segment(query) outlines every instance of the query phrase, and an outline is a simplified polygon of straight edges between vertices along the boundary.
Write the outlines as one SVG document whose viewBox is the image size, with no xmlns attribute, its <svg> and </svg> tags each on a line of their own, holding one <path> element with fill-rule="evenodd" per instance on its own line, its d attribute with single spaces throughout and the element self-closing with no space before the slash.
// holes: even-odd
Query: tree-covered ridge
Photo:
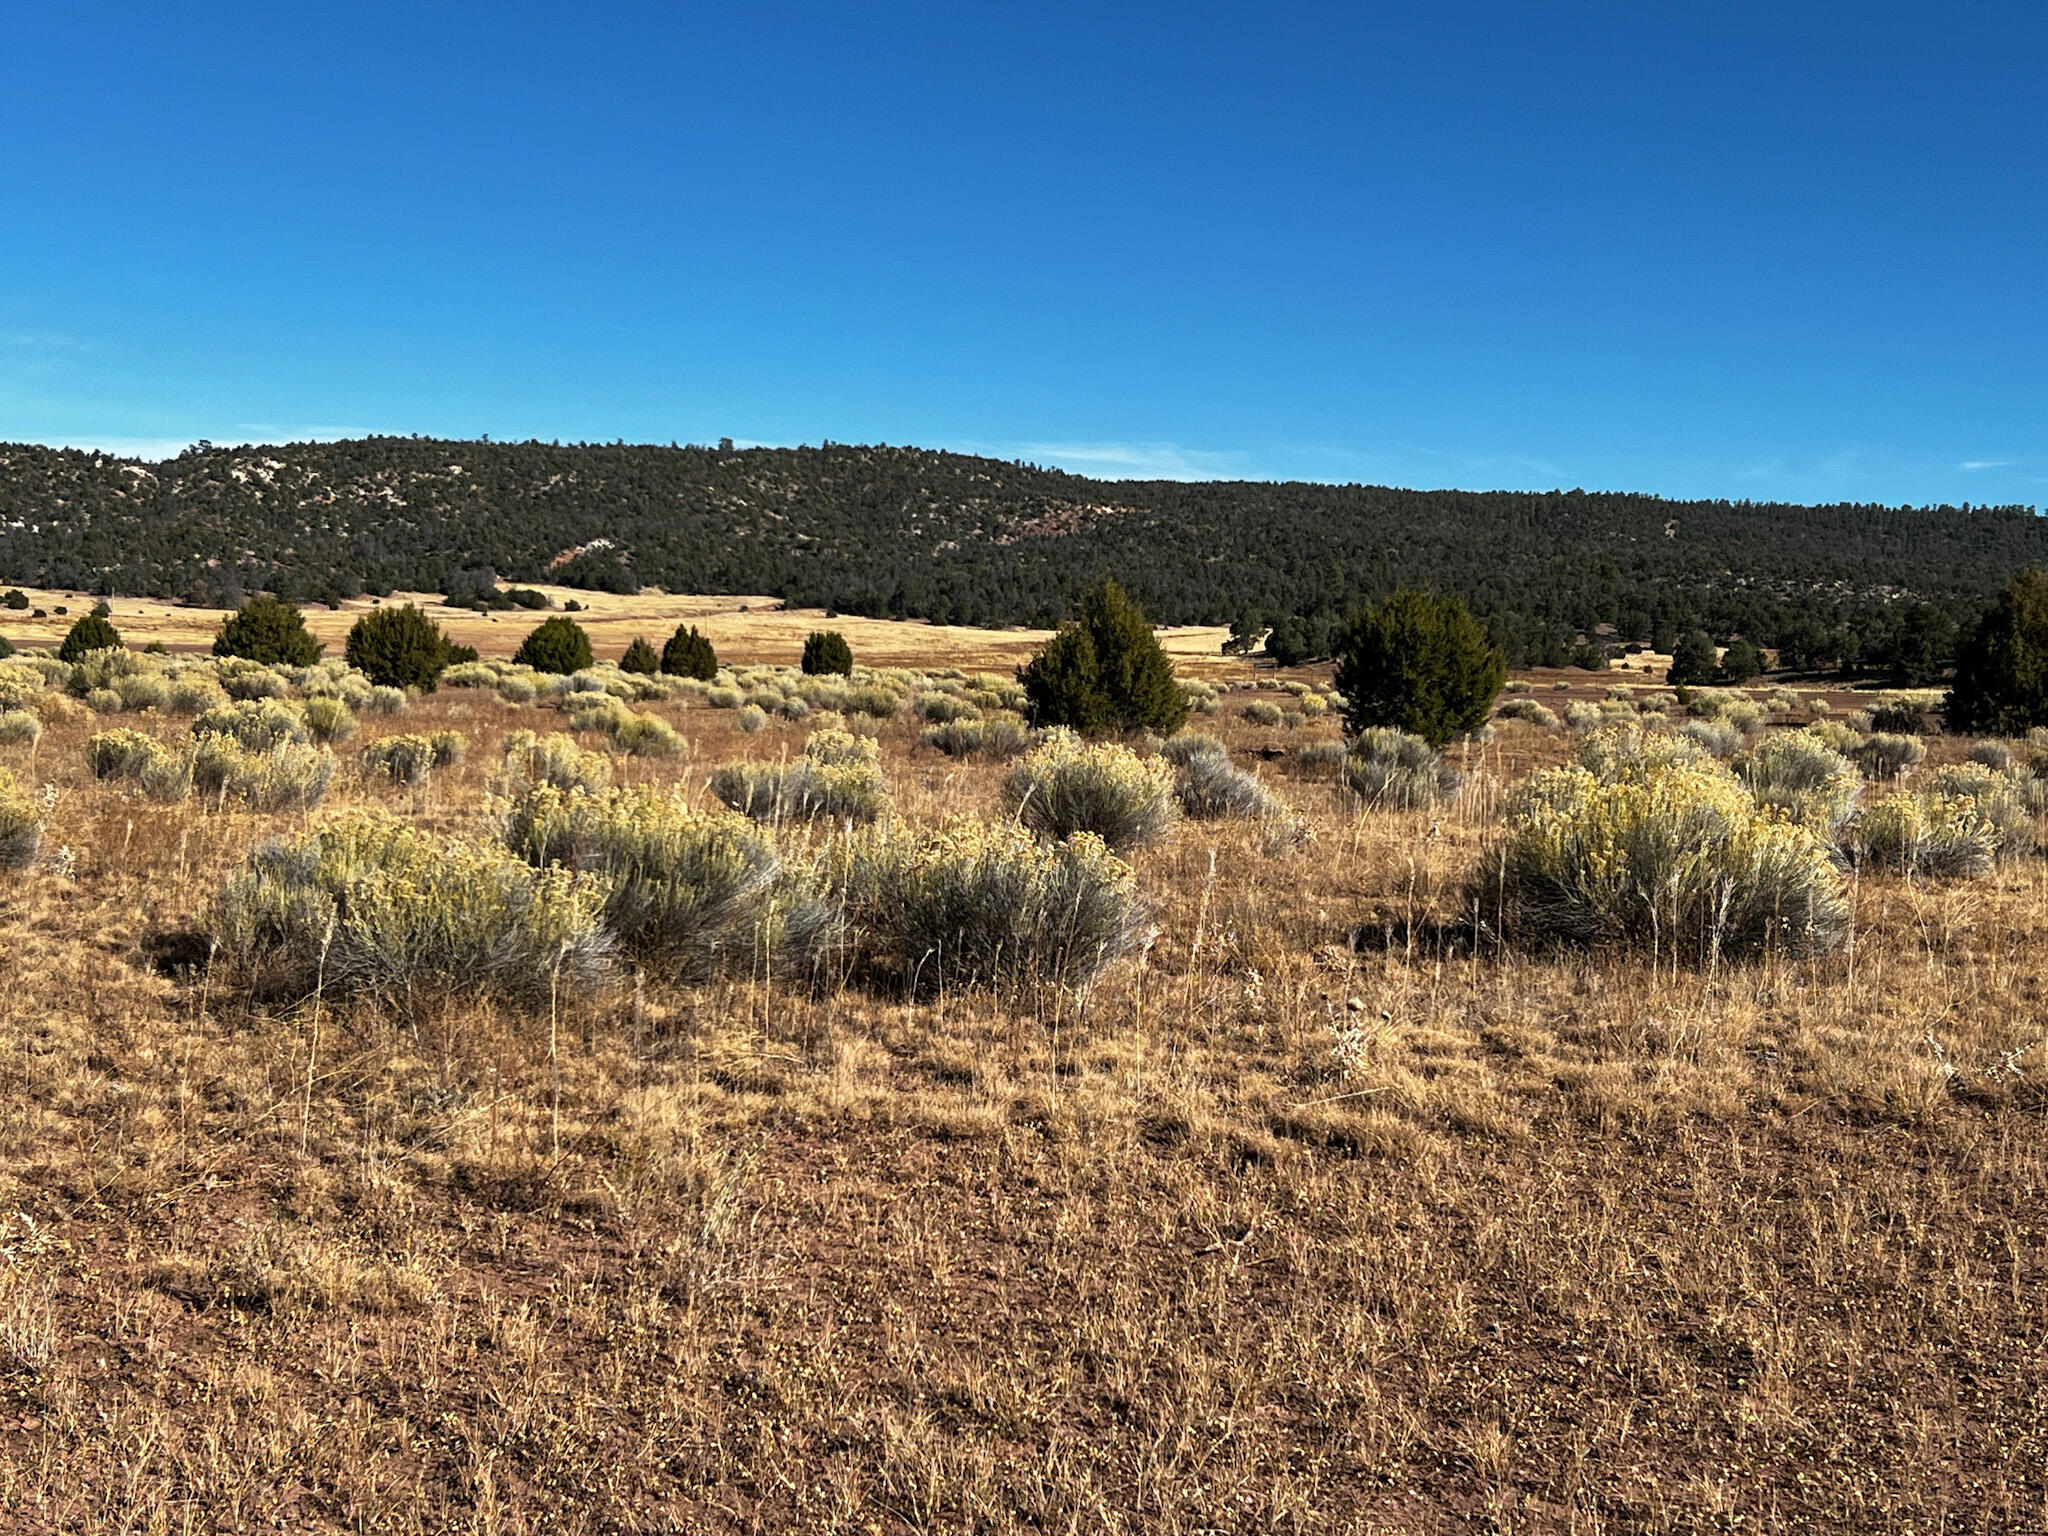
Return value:
<svg viewBox="0 0 2048 1536">
<path fill-rule="evenodd" d="M 0 582 L 230 603 L 261 589 L 302 601 L 400 589 L 444 590 L 463 573 L 487 568 L 506 581 L 774 594 L 797 604 L 970 623 L 1054 623 L 1083 584 L 1112 572 L 1155 621 L 1181 623 L 1335 614 L 1402 585 L 1456 592 L 1515 651 L 1533 655 L 1608 624 L 1630 639 L 1694 625 L 1811 651 L 1885 652 L 1915 623 L 1939 646 L 2017 570 L 2048 559 L 2048 525 L 2026 508 L 1799 506 L 1597 493 L 1476 493 L 1294 483 L 1104 482 L 1032 466 L 915 448 L 843 446 L 771 449 L 467 442 L 382 437 L 343 442 L 193 451 L 155 465 L 73 450 L 0 446 Z"/>
</svg>

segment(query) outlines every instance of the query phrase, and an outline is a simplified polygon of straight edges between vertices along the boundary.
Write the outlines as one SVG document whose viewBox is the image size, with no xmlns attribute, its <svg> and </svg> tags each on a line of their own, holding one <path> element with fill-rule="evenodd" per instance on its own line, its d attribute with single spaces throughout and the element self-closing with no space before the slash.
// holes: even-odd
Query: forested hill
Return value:
<svg viewBox="0 0 2048 1536">
<path fill-rule="evenodd" d="M 1050 622 L 1084 579 L 1114 573 L 1160 622 L 1223 622 L 1247 615 L 1328 612 L 1402 582 L 1458 593 L 1508 634 L 1618 627 L 1625 636 L 1690 621 L 1772 642 L 1797 625 L 1879 630 L 1919 604 L 1960 616 L 2020 567 L 2048 559 L 2048 523 L 2025 508 L 1915 508 L 1668 501 L 1637 494 L 1449 492 L 1295 483 L 1105 482 L 1007 462 L 904 447 L 745 449 L 375 439 L 262 448 L 199 448 L 159 464 L 29 446 L 0 446 L 0 582 L 221 602 L 261 589 L 303 601 L 399 588 L 442 590 L 458 573 L 487 567 L 504 579 L 776 595 L 797 604 L 976 623 Z"/>
</svg>

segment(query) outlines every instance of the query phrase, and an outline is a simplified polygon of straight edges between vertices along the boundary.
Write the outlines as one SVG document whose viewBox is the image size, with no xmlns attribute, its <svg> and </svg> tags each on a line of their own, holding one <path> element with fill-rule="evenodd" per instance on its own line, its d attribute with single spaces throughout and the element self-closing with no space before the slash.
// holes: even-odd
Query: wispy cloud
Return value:
<svg viewBox="0 0 2048 1536">
<path fill-rule="evenodd" d="M 1958 467 L 1961 471 L 1970 472 L 2009 467 L 2016 461 L 2009 460 L 1966 460 L 1961 462 Z"/>
<path fill-rule="evenodd" d="M 92 350 L 96 344 L 59 333 L 37 332 L 0 331 L 0 346 L 14 351 L 81 351 Z"/>
<path fill-rule="evenodd" d="M 1149 479 L 1193 481 L 1250 477 L 1258 473 L 1243 453 L 1199 450 L 1164 441 L 1037 441 L 1002 443 L 954 441 L 939 445 L 954 451 L 1041 463 L 1102 479 Z"/>
</svg>

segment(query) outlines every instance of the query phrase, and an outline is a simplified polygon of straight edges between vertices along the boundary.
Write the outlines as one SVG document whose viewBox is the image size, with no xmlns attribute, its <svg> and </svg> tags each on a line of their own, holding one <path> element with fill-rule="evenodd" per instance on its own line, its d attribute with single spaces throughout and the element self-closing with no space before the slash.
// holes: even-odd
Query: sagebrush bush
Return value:
<svg viewBox="0 0 2048 1536">
<path fill-rule="evenodd" d="M 168 681 L 162 675 L 151 673 L 137 673 L 115 678 L 111 686 L 127 711 L 143 711 L 161 708 L 168 700 L 170 689 Z"/>
<path fill-rule="evenodd" d="M 165 706 L 171 712 L 181 714 L 200 714 L 225 705 L 228 701 L 225 693 L 210 676 L 194 674 L 180 677 L 170 684 Z"/>
<path fill-rule="evenodd" d="M 324 743 L 346 740 L 358 731 L 358 721 L 345 702 L 338 696 L 321 695 L 307 699 L 303 707 L 303 720 L 312 739 Z"/>
<path fill-rule="evenodd" d="M 603 885 L 561 869 L 536 869 L 496 843 L 474 839 L 440 839 L 388 816 L 356 812 L 307 835 L 266 844 L 229 880 L 214 910 L 214 929 L 230 957 L 261 972 L 262 980 L 304 993 L 318 987 L 413 1002 L 440 995 L 487 994 L 532 1003 L 593 986 L 608 974 L 612 938 L 600 920 Z"/>
<path fill-rule="evenodd" d="M 1862 744 L 1863 737 L 1844 722 L 1831 720 L 1817 720 L 1804 729 L 1802 735 L 1854 760 L 1855 749 Z"/>
<path fill-rule="evenodd" d="M 1346 788 L 1370 809 L 1409 810 L 1430 808 L 1456 792 L 1461 776 L 1425 739 L 1391 727 L 1373 727 L 1361 732 L 1349 746 L 1342 766 L 1342 780 Z"/>
<path fill-rule="evenodd" d="M 754 821 L 777 823 L 828 820 L 850 824 L 872 823 L 887 807 L 882 769 L 874 759 L 822 758 L 808 752 L 806 756 L 787 763 L 733 763 L 716 768 L 709 782 L 710 792 L 725 805 Z"/>
<path fill-rule="evenodd" d="M 1936 774 L 1927 786 L 1927 794 L 1968 802 L 1992 828 L 1997 838 L 1997 855 L 2002 858 L 2013 858 L 2033 854 L 2037 846 L 2033 825 L 2034 813 L 2023 785 L 2032 781 L 2031 773 L 2008 771 L 1999 772 L 1975 763 L 1949 767 Z"/>
<path fill-rule="evenodd" d="M 1174 793 L 1181 813 L 1194 819 L 1241 818 L 1260 818 L 1279 814 L 1283 808 L 1255 776 L 1233 765 L 1219 745 L 1215 750 L 1190 752 L 1178 761 L 1174 776 Z"/>
<path fill-rule="evenodd" d="M 1026 983 L 1081 984 L 1145 940 L 1145 915 L 1131 870 L 1092 835 L 1081 833 L 1057 842 L 1041 841 L 1014 824 L 956 820 L 927 835 L 911 836 L 898 829 L 876 830 L 838 848 L 835 885 L 845 910 L 854 962 L 865 974 L 925 995 L 945 987 Z"/>
<path fill-rule="evenodd" d="M 1503 838 L 1486 860 L 1476 896 L 1481 917 L 1524 945 L 1627 946 L 1703 961 L 1773 950 L 1801 956 L 1834 950 L 1847 938 L 1850 911 L 1844 884 L 1821 835 L 1760 809 L 1733 776 L 1717 764 L 1679 762 L 1605 779 L 1582 767 L 1545 770 L 1532 775 L 1510 798 Z"/>
<path fill-rule="evenodd" d="M 1927 751 L 1924 743 L 1914 736 L 1894 733 L 1875 732 L 1862 741 L 1853 749 L 1851 756 L 1864 773 L 1873 779 L 1897 779 L 1924 760 Z"/>
<path fill-rule="evenodd" d="M 2011 767 L 2016 759 L 2012 744 L 2004 740 L 1988 739 L 1974 743 L 1966 756 L 1970 762 L 2001 772 Z"/>
<path fill-rule="evenodd" d="M 1740 728 L 1725 716 L 1718 718 L 1686 720 L 1679 728 L 1679 734 L 1697 744 L 1707 755 L 1720 760 L 1728 760 L 1743 749 L 1744 735 Z"/>
<path fill-rule="evenodd" d="M 261 751 L 279 743 L 305 743 L 311 735 L 299 708 L 275 700 L 259 699 L 232 702 L 211 708 L 194 719 L 191 729 L 195 737 L 218 736 L 230 738 L 246 750 Z"/>
<path fill-rule="evenodd" d="M 1524 721 L 1540 728 L 1554 730 L 1560 727 L 1560 719 L 1556 713 L 1533 698 L 1516 697 L 1499 706 L 1495 712 L 1496 718 Z"/>
<path fill-rule="evenodd" d="M 1609 718 L 1597 705 L 1585 700 L 1571 700 L 1565 705 L 1563 720 L 1566 729 L 1576 734 L 1587 734 L 1601 727 Z"/>
<path fill-rule="evenodd" d="M 1860 867 L 1933 879 L 1972 879 L 1990 870 L 1999 852 L 1999 832 L 1970 799 L 1903 791 L 1865 805 L 1850 825 L 1843 840 L 1844 853 Z"/>
<path fill-rule="evenodd" d="M 622 709 L 609 716 L 604 723 L 604 729 L 614 749 L 632 756 L 666 757 L 678 755 L 684 749 L 685 740 L 665 719 L 653 714 Z"/>
<path fill-rule="evenodd" d="M 33 747 L 39 740 L 43 729 L 41 719 L 27 710 L 10 708 L 0 711 L 0 744 L 25 744 Z"/>
<path fill-rule="evenodd" d="M 1269 700 L 1255 699 L 1243 704 L 1240 713 L 1248 723 L 1264 727 L 1280 726 L 1285 716 L 1279 705 Z"/>
<path fill-rule="evenodd" d="M 244 748 L 230 734 L 195 737 L 190 766 L 191 784 L 204 795 L 245 800 L 257 811 L 308 809 L 323 798 L 334 772 L 334 757 L 327 749 L 283 740 L 261 751 Z"/>
<path fill-rule="evenodd" d="M 540 736 L 529 730 L 508 733 L 501 746 L 514 794 L 524 785 L 545 784 L 564 790 L 580 789 L 595 795 L 611 786 L 612 762 L 604 753 L 581 749 L 571 736 L 559 732 Z"/>
<path fill-rule="evenodd" d="M 1297 748 L 1294 761 L 1298 769 L 1309 774 L 1319 776 L 1326 774 L 1333 775 L 1340 773 L 1348 753 L 1347 744 L 1340 740 L 1324 740 L 1305 744 Z"/>
<path fill-rule="evenodd" d="M 1055 731 L 1043 744 L 1024 757 L 1003 779 L 1004 802 L 1025 828 L 1058 841 L 1077 833 L 1094 834 L 1113 852 L 1158 841 L 1172 826 L 1176 811 L 1171 764 L 1142 758 L 1127 748 L 1113 744 L 1087 745 L 1066 731 Z"/>
<path fill-rule="evenodd" d="M 411 733 L 386 737 L 364 747 L 361 760 L 365 771 L 381 774 L 396 783 L 415 785 L 426 781 L 433 771 L 458 763 L 466 752 L 466 740 L 456 731 L 442 731 L 429 734 Z"/>
<path fill-rule="evenodd" d="M 138 778 L 145 768 L 161 757 L 174 755 L 157 739 L 141 731 L 123 728 L 94 734 L 87 743 L 85 753 L 88 765 L 96 779 Z"/>
<path fill-rule="evenodd" d="M 0 768 L 0 869 L 20 870 L 32 865 L 40 848 L 47 820 L 40 805 L 21 789 L 12 773 Z"/>
<path fill-rule="evenodd" d="M 122 712 L 124 706 L 119 694 L 110 688 L 94 688 L 84 696 L 86 705 L 96 714 L 116 714 Z"/>
<path fill-rule="evenodd" d="M 847 715 L 860 715 L 879 720 L 891 718 L 903 709 L 906 695 L 885 685 L 872 684 L 847 690 L 842 707 Z"/>
<path fill-rule="evenodd" d="M 704 702 L 710 707 L 720 709 L 738 709 L 742 705 L 744 696 L 738 689 L 725 686 L 716 686 L 707 691 Z"/>
<path fill-rule="evenodd" d="M 604 921 L 625 948 L 679 981 L 702 981 L 721 969 L 755 970 L 777 948 L 813 951 L 834 917 L 819 899 L 792 901 L 774 846 L 748 821 L 731 813 L 695 811 L 676 793 L 647 788 L 588 794 L 536 786 L 512 804 L 503 833 L 508 847 L 533 866 L 570 868 L 593 878 L 602 886 Z"/>
<path fill-rule="evenodd" d="M 759 733 L 768 723 L 768 713 L 757 704 L 746 704 L 736 713 L 734 722 L 737 728 L 747 734 Z"/>
<path fill-rule="evenodd" d="M 1228 755 L 1223 742 L 1213 735 L 1190 730 L 1184 730 L 1162 742 L 1159 753 L 1166 761 L 1178 767 L 1198 756 Z"/>
<path fill-rule="evenodd" d="M 1862 776 L 1847 758 L 1815 739 L 1798 734 L 1777 734 L 1762 741 L 1736 765 L 1737 775 L 1759 805 L 1776 811 L 1832 840 L 1852 814 L 1862 787 Z"/>
</svg>

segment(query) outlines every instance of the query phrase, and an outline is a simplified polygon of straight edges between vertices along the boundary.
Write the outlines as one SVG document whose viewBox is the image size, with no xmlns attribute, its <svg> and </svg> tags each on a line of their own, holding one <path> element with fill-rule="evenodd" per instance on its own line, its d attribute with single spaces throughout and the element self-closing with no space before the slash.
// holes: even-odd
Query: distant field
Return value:
<svg viewBox="0 0 2048 1536">
<path fill-rule="evenodd" d="M 581 601 L 586 611 L 572 616 L 588 630 L 597 656 L 615 660 L 638 635 L 658 647 L 679 624 L 693 623 L 710 637 L 722 660 L 747 663 L 795 663 L 807 633 L 826 627 L 845 634 L 858 660 L 871 665 L 944 665 L 975 669 L 1010 669 L 1024 661 L 1051 632 L 1025 629 L 995 630 L 839 615 L 828 619 L 822 609 L 784 609 L 774 597 L 666 595 L 647 591 L 630 597 L 542 585 L 559 610 L 564 601 Z M 208 648 L 228 610 L 183 607 L 151 599 L 111 599 L 115 624 L 131 646 L 160 641 L 174 651 Z M 522 609 L 483 614 L 440 606 L 438 593 L 397 593 L 383 602 L 420 604 L 460 643 L 474 646 L 485 657 L 507 657 L 544 614 Z M 0 611 L 0 632 L 18 644 L 55 645 L 78 615 L 91 610 L 95 598 L 51 589 L 22 589 L 49 616 L 36 621 L 23 612 Z M 1227 628 L 1197 626 L 1163 630 L 1161 641 L 1181 670 L 1220 671 L 1243 667 L 1220 654 Z M 316 604 L 304 609 L 308 626 L 337 657 L 350 627 L 377 603 L 368 597 L 344 603 L 338 611 Z"/>
</svg>

